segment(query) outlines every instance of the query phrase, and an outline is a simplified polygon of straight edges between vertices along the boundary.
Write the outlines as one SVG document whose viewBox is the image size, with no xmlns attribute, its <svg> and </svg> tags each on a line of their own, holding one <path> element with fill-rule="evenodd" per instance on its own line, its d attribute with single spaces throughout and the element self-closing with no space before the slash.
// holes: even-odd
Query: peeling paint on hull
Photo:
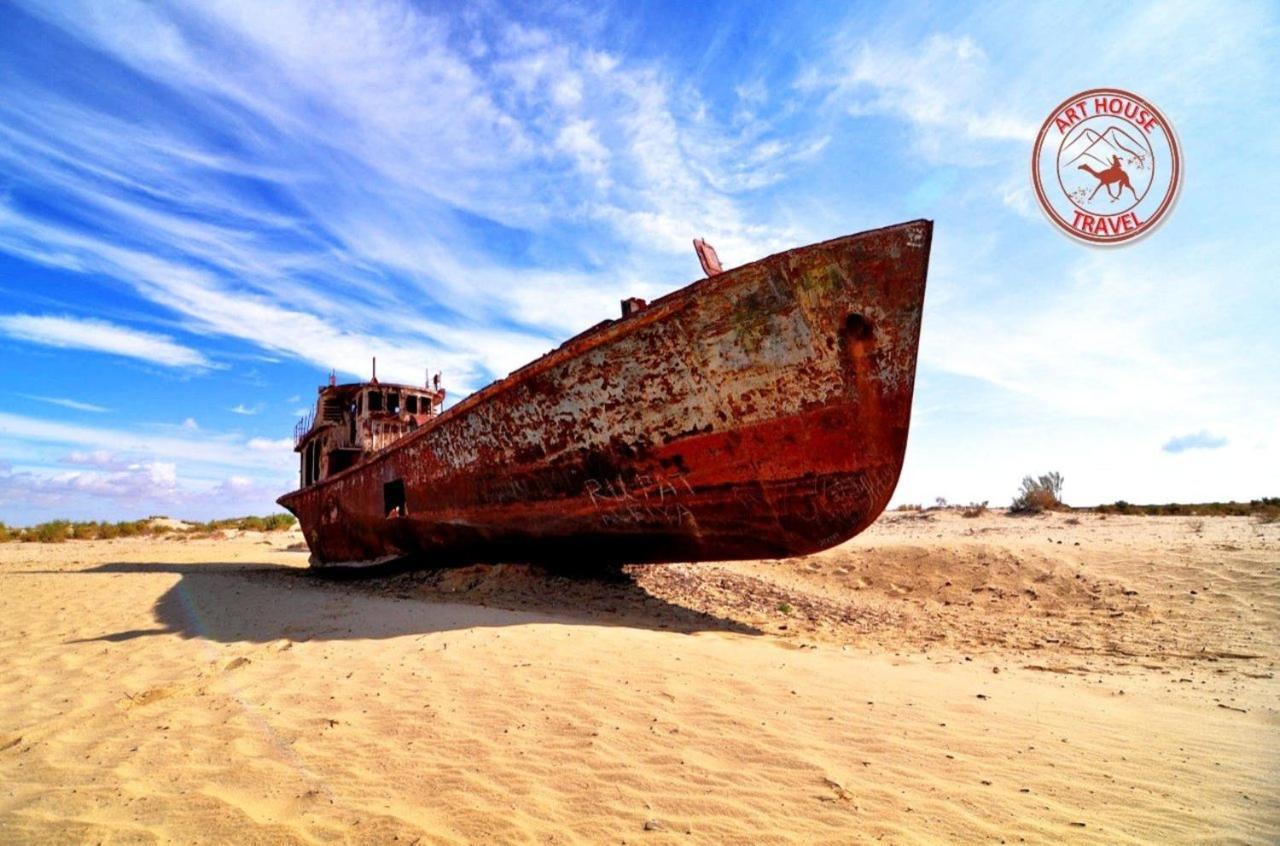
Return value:
<svg viewBox="0 0 1280 846">
<path fill-rule="evenodd" d="M 316 565 L 346 565 L 411 557 L 425 566 L 481 561 L 539 561 L 566 564 L 723 560 L 808 554 L 838 544 L 866 528 L 884 510 L 897 481 L 906 447 L 932 223 L 917 221 L 792 250 L 691 284 L 625 318 L 594 328 L 459 403 L 412 434 L 347 470 L 278 500 L 298 517 Z M 383 485 L 399 479 L 404 483 L 406 513 L 387 516 Z"/>
</svg>

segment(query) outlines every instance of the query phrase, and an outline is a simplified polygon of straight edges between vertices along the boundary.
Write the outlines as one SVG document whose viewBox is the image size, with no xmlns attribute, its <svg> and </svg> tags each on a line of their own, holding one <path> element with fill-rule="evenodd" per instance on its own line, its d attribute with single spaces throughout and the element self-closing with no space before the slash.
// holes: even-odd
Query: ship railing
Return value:
<svg viewBox="0 0 1280 846">
<path fill-rule="evenodd" d="M 301 417 L 295 425 L 294 432 L 294 438 L 295 448 L 299 445 L 313 426 L 315 411 L 313 409 Z"/>
</svg>

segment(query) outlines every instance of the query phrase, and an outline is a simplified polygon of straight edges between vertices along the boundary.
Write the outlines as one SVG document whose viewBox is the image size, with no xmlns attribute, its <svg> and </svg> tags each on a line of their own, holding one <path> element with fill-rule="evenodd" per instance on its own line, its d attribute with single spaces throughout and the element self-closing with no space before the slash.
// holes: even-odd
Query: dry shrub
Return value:
<svg viewBox="0 0 1280 846">
<path fill-rule="evenodd" d="M 43 543 L 60 543 L 65 541 L 71 536 L 72 528 L 71 522 L 67 520 L 56 520 L 36 525 L 23 531 L 23 541 Z"/>
<path fill-rule="evenodd" d="M 1055 510 L 1064 507 L 1060 497 L 1064 479 L 1058 472 L 1052 472 L 1036 478 L 1031 476 L 1024 477 L 1019 494 L 1014 498 L 1010 508 L 1011 514 L 1038 514 L 1048 510 Z"/>
<path fill-rule="evenodd" d="M 988 512 L 988 500 L 981 503 L 973 503 L 961 509 L 961 516 L 965 518 L 978 518 Z"/>
</svg>

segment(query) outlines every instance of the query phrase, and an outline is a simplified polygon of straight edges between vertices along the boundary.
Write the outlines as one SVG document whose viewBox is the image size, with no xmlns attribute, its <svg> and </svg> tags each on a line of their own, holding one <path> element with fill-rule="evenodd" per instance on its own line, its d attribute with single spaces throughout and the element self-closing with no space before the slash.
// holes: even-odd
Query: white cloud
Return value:
<svg viewBox="0 0 1280 846">
<path fill-rule="evenodd" d="M 608 187 L 607 166 L 609 155 L 607 150 L 597 137 L 592 123 L 588 120 L 577 119 L 569 122 L 559 132 L 556 141 L 557 147 L 574 158 L 579 168 L 594 179 L 602 187 Z"/>
<path fill-rule="evenodd" d="M 179 491 L 179 483 L 174 464 L 169 462 L 141 462 L 112 471 L 72 471 L 43 476 L 25 472 L 0 473 L 0 502 L 12 501 L 26 503 L 33 499 L 50 504 L 70 502 L 84 498 L 120 500 L 130 504 L 146 503 L 173 499 Z"/>
<path fill-rule="evenodd" d="M 175 343 L 170 337 L 128 328 L 95 319 L 64 316 L 13 314 L 0 316 L 0 332 L 22 341 L 59 348 L 86 350 L 122 356 L 169 367 L 207 369 L 214 366 L 203 354 L 191 348 Z"/>
<path fill-rule="evenodd" d="M 18 440 L 35 445 L 54 445 L 69 446 L 82 454 L 97 454 L 101 451 L 122 455 L 138 456 L 140 460 L 156 460 L 184 463 L 195 463 L 223 468 L 263 469 L 264 455 L 260 452 L 246 452 L 246 440 L 240 435 L 205 432 L 178 435 L 179 429 L 174 429 L 175 434 L 160 434 L 131 431 L 127 429 L 90 427 L 0 412 L 0 437 Z M 274 465 L 281 468 L 293 462 L 290 456 L 278 456 Z"/>
<path fill-rule="evenodd" d="M 18 467 L 0 462 L 0 503 L 11 520 L 40 520 L 63 516 L 95 519 L 109 515 L 114 519 L 135 518 L 158 509 L 180 516 L 205 518 L 243 513 L 264 513 L 277 510 L 273 500 L 296 485 L 296 460 L 289 441 L 246 437 L 239 434 L 189 430 L 168 426 L 164 433 L 72 425 L 0 412 L 0 440 L 24 444 Z"/>
<path fill-rule="evenodd" d="M 373 354 L 388 378 L 414 382 L 425 367 L 440 368 L 466 393 L 613 313 L 621 296 L 661 292 L 694 278 L 691 238 L 708 236 L 732 264 L 795 244 L 796 230 L 751 221 L 734 193 L 776 182 L 788 168 L 822 150 L 823 138 L 782 139 L 758 118 L 742 129 L 726 125 L 652 65 L 629 63 L 566 34 L 494 21 L 459 38 L 459 25 L 398 0 L 350 7 L 222 2 L 178 12 L 144 3 L 36 5 L 30 10 L 181 98 L 181 120 L 166 120 L 160 111 L 118 114 L 26 84 L 14 86 L 1 105 L 8 147 L 0 146 L 0 168 L 34 175 L 95 221 L 91 228 L 45 218 L 0 198 L 0 248 L 35 262 L 119 279 L 150 301 L 177 313 L 194 332 L 236 338 L 267 351 L 360 375 Z M 501 257 L 474 226 L 474 217 L 534 234 L 577 225 L 591 230 L 564 255 Z M 559 300 L 565 284 L 587 295 L 574 309 L 524 308 L 529 302 Z M 234 134 L 238 144 L 213 146 L 195 128 L 208 122 Z M 244 192 L 245 177 L 288 199 L 283 208 L 264 207 L 261 191 Z M 627 282 L 643 278 L 650 292 Z"/>
<path fill-rule="evenodd" d="M 242 403 L 240 403 L 228 410 L 233 413 L 245 416 L 252 416 L 258 414 L 262 409 L 262 404 L 258 404 L 254 406 L 249 407 Z"/>
<path fill-rule="evenodd" d="M 110 450 L 101 449 L 89 452 L 75 451 L 70 453 L 63 459 L 64 463 L 75 465 L 85 465 L 108 470 L 122 470 L 128 467 L 131 462 L 122 458 Z"/>
<path fill-rule="evenodd" d="M 970 37 L 934 33 L 916 44 L 900 45 L 888 39 L 872 41 L 863 35 L 848 33 L 838 36 L 826 64 L 811 67 L 799 83 L 801 90 L 825 92 L 828 102 L 853 116 L 890 115 L 909 121 L 917 129 L 911 140 L 917 150 L 933 160 L 971 162 L 984 156 L 981 143 L 994 141 L 1030 144 L 1040 124 L 1007 97 L 991 96 L 1008 85 L 982 48 Z"/>
<path fill-rule="evenodd" d="M 294 446 L 293 440 L 289 438 L 271 439 L 256 437 L 250 439 L 245 445 L 251 450 L 262 452 L 292 453 Z"/>
<path fill-rule="evenodd" d="M 282 484 L 242 475 L 231 475 L 213 483 L 195 482 L 179 473 L 174 462 L 136 462 L 116 470 L 103 470 L 39 473 L 0 466 L 0 505 L 6 505 L 6 513 L 31 520 L 48 519 L 49 515 L 66 516 L 70 514 L 82 519 L 134 519 L 158 511 L 191 519 L 270 513 L 280 510 L 274 501 L 282 489 Z"/>
<path fill-rule="evenodd" d="M 105 413 L 111 411 L 108 408 L 94 404 L 68 398 L 58 397 L 51 397 L 27 394 L 18 394 L 22 397 L 74 410 L 95 413 Z"/>
</svg>

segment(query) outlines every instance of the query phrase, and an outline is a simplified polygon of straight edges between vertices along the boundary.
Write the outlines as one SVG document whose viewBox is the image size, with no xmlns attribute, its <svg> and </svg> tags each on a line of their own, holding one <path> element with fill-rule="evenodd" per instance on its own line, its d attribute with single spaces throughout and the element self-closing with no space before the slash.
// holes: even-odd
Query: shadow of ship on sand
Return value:
<svg viewBox="0 0 1280 846">
<path fill-rule="evenodd" d="M 390 638 L 472 628 L 547 623 L 633 627 L 687 633 L 713 631 L 761 635 L 760 630 L 739 622 L 696 611 L 654 596 L 635 581 L 634 568 L 605 569 L 586 576 L 521 565 L 478 565 L 462 568 L 372 575 L 324 574 L 301 568 L 267 564 L 123 562 L 102 565 L 80 572 L 110 574 L 178 574 L 181 579 L 158 599 L 153 609 L 159 627 L 111 633 L 85 640 L 119 642 L 147 636 L 171 634 L 226 643 Z"/>
</svg>

